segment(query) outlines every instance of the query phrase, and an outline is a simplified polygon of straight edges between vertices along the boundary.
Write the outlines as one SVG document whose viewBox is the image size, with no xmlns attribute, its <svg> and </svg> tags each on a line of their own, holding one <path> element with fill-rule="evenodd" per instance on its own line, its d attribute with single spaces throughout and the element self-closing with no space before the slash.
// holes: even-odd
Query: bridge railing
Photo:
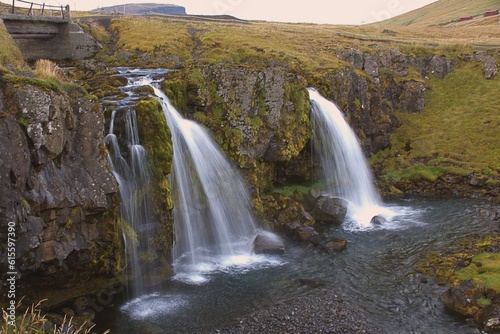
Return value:
<svg viewBox="0 0 500 334">
<path fill-rule="evenodd" d="M 12 0 L 12 5 L 9 11 L 10 14 L 19 14 L 31 16 L 56 16 L 61 17 L 66 20 L 70 20 L 70 9 L 69 5 L 64 6 L 60 5 L 60 6 L 46 4 L 44 3 L 37 3 L 29 1 L 21 0 Z M 26 4 L 30 7 L 15 7 L 16 2 Z"/>
</svg>

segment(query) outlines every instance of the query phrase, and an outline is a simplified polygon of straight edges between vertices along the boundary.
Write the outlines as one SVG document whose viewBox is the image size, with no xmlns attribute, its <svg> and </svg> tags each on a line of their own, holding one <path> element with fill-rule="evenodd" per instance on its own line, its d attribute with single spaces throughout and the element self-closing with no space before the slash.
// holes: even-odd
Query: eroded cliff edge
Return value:
<svg viewBox="0 0 500 334">
<path fill-rule="evenodd" d="M 71 96 L 66 93 L 27 83 L 16 83 L 13 76 L 1 75 L 0 80 L 0 184 L 2 190 L 0 197 L 0 226 L 3 234 L 7 229 L 8 222 L 16 222 L 16 269 L 22 274 L 34 276 L 41 285 L 45 279 L 52 284 L 74 278 L 84 272 L 111 272 L 114 268 L 114 246 L 117 238 L 115 210 L 118 204 L 116 195 L 118 190 L 117 184 L 107 164 L 107 153 L 104 144 L 104 117 L 100 106 L 96 101 L 78 94 Z M 2 268 L 6 268 L 6 255 L 2 246 L 0 253 Z"/>
</svg>

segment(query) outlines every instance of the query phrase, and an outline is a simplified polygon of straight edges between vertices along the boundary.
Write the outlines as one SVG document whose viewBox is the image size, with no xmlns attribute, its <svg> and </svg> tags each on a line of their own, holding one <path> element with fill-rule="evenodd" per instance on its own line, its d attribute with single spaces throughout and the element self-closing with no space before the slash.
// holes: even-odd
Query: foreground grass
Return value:
<svg viewBox="0 0 500 334">
<path fill-rule="evenodd" d="M 443 174 L 466 175 L 477 173 L 485 176 L 500 175 L 500 116 L 498 109 L 500 95 L 496 94 L 500 89 L 500 79 L 486 80 L 482 75 L 482 63 L 462 63 L 446 80 L 430 79 L 428 83 L 427 101 L 424 111 L 418 114 L 398 113 L 402 126 L 391 136 L 392 148 L 376 155 L 372 159 L 372 163 L 384 165 L 384 181 L 398 181 L 402 179 L 426 179 L 432 181 Z"/>
<path fill-rule="evenodd" d="M 6 310 L 2 309 L 3 322 L 0 326 L 0 334 L 90 334 L 94 326 L 95 325 L 89 326 L 85 323 L 78 325 L 74 323 L 73 318 L 64 317 L 61 324 L 52 324 L 42 312 L 41 309 L 41 304 L 45 301 L 44 300 L 25 308 L 23 313 L 16 316 L 15 320 L 12 320 Z M 19 302 L 16 309 L 21 311 L 23 308 Z M 105 331 L 103 334 L 109 333 L 109 331 Z"/>
</svg>

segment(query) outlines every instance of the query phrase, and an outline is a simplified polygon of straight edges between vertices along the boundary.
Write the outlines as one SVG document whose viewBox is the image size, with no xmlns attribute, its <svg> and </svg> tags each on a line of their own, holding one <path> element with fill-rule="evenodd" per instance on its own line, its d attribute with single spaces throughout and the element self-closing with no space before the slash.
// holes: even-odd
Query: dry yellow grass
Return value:
<svg viewBox="0 0 500 334">
<path fill-rule="evenodd" d="M 35 62 L 35 66 L 34 70 L 35 74 L 42 78 L 46 79 L 49 78 L 53 78 L 59 80 L 63 79 L 62 78 L 61 74 L 58 69 L 57 64 L 49 60 L 44 59 L 40 59 Z"/>
</svg>

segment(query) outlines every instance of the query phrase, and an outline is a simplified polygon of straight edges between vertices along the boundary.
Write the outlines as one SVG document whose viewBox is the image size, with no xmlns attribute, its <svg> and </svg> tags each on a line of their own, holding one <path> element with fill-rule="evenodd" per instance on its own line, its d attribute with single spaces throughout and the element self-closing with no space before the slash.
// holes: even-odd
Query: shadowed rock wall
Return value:
<svg viewBox="0 0 500 334">
<path fill-rule="evenodd" d="M 59 271 L 69 272 L 95 265 L 105 271 L 113 267 L 112 249 L 116 232 L 114 212 L 117 183 L 108 168 L 104 143 L 104 118 L 99 106 L 96 102 L 80 97 L 71 99 L 66 95 L 28 85 L 15 86 L 0 79 L 0 190 L 0 232 L 2 243 L 0 247 L 0 266 L 6 260 L 3 235 L 8 222 L 16 222 L 16 254 L 18 270 L 22 272 L 40 271 L 47 274 L 53 274 Z M 108 255 L 100 264 L 95 261 L 104 255 Z"/>
</svg>

